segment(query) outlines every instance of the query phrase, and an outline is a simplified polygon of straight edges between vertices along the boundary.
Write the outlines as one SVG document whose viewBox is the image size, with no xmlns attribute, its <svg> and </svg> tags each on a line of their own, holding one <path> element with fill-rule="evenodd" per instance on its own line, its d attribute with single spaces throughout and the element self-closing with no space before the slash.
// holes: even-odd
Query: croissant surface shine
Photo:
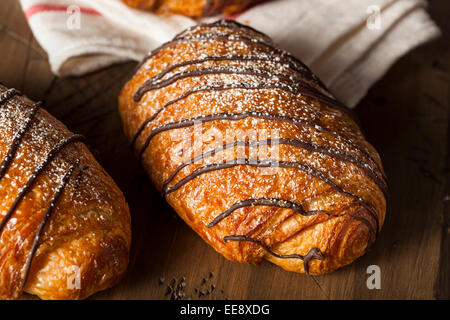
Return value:
<svg viewBox="0 0 450 320">
<path fill-rule="evenodd" d="M 231 14 L 240 12 L 250 5 L 262 0 L 122 0 L 123 2 L 131 7 L 139 9 L 153 11 L 161 14 L 170 13 L 179 14 L 191 17 L 201 17 L 208 16 L 220 13 Z"/>
<path fill-rule="evenodd" d="M 61 123 L 40 107 L 40 103 L 34 103 L 15 90 L 0 85 L 0 236 L 0 298 L 18 299 L 23 291 L 37 295 L 44 299 L 81 299 L 115 284 L 126 270 L 131 239 L 129 210 L 123 195 L 114 182 L 97 162 L 84 144 L 82 136 L 73 134 Z"/>
<path fill-rule="evenodd" d="M 387 184 L 379 156 L 373 147 L 366 141 L 348 109 L 336 100 L 315 75 L 295 57 L 282 50 L 265 35 L 253 29 L 231 21 L 221 21 L 192 27 L 152 52 L 141 64 L 136 74 L 125 86 L 119 98 L 119 107 L 125 130 L 145 170 L 173 208 L 203 239 L 229 260 L 257 264 L 265 258 L 287 270 L 303 273 L 323 274 L 348 264 L 364 254 L 377 237 L 385 218 Z"/>
</svg>

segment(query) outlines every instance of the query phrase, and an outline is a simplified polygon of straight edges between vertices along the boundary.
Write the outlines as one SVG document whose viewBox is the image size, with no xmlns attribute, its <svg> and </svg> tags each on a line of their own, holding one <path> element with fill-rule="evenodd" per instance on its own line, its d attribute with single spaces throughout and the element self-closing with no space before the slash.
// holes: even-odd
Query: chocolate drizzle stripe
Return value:
<svg viewBox="0 0 450 320">
<path fill-rule="evenodd" d="M 79 165 L 81 159 L 77 159 L 70 167 L 63 177 L 61 182 L 57 188 L 55 193 L 47 209 L 44 214 L 34 239 L 31 250 L 27 258 L 25 269 L 24 277 L 22 283 L 22 288 L 25 287 L 28 278 L 32 263 L 34 257 L 39 245 L 39 241 L 42 235 L 45 226 L 54 210 L 57 203 L 73 172 Z"/>
<path fill-rule="evenodd" d="M 44 170 L 48 163 L 50 163 L 58 153 L 71 143 L 80 142 L 84 140 L 84 137 L 80 135 L 73 135 L 73 136 L 66 138 L 62 140 L 49 152 L 41 163 L 37 167 L 31 175 L 28 180 L 24 187 L 20 189 L 19 193 L 14 201 L 12 205 L 3 219 L 0 223 L 0 233 L 2 231 L 8 221 L 15 211 L 17 207 L 28 191 L 30 191 L 34 183 L 38 177 Z"/>
<path fill-rule="evenodd" d="M 4 105 L 6 102 L 15 96 L 20 94 L 21 93 L 17 90 L 13 88 L 12 88 L 3 92 L 0 96 L 0 106 Z"/>
<path fill-rule="evenodd" d="M 89 169 L 89 166 L 87 165 L 84 166 L 79 169 L 79 170 L 78 174 L 76 176 L 74 186 L 75 191 L 80 185 L 83 174 L 84 173 Z"/>
<path fill-rule="evenodd" d="M 238 75 L 246 75 L 262 77 L 268 79 L 276 79 L 275 77 L 281 78 L 285 81 L 293 81 L 287 77 L 283 74 L 279 73 L 271 73 L 259 69 L 235 67 L 228 67 L 220 66 L 218 67 L 208 68 L 192 70 L 183 72 L 177 73 L 166 79 L 159 81 L 155 81 L 153 78 L 146 81 L 140 86 L 133 96 L 134 100 L 137 102 L 142 99 L 143 95 L 147 92 L 158 89 L 160 89 L 174 83 L 179 80 L 187 78 L 195 77 L 199 77 L 207 75 L 219 75 L 223 74 Z"/>
<path fill-rule="evenodd" d="M 279 138 L 281 139 L 271 139 L 256 141 L 235 141 L 210 150 L 194 157 L 186 161 L 177 167 L 172 173 L 167 180 L 164 181 L 162 189 L 165 189 L 168 185 L 182 169 L 200 160 L 213 156 L 221 151 L 238 146 L 251 147 L 282 145 L 288 145 L 302 148 L 314 152 L 325 154 L 333 158 L 351 163 L 366 172 L 366 173 L 377 185 L 386 196 L 387 194 L 387 186 L 384 182 L 372 168 L 359 160 L 358 158 L 349 154 L 334 148 L 322 146 L 296 139 Z"/>
<path fill-rule="evenodd" d="M 318 131 L 326 133 L 344 141 L 365 155 L 377 168 L 385 180 L 386 179 L 379 165 L 368 152 L 355 144 L 349 139 L 343 136 L 338 133 L 315 124 L 310 123 L 301 119 L 297 119 L 288 117 L 259 112 L 249 111 L 250 112 L 236 113 L 222 113 L 203 115 L 192 118 L 181 120 L 182 121 L 168 123 L 153 129 L 146 139 L 139 153 L 139 158 L 142 162 L 142 157 L 145 151 L 148 147 L 152 138 L 159 133 L 170 130 L 188 127 L 195 125 L 198 123 L 203 123 L 221 120 L 238 121 L 249 117 L 272 120 L 288 122 L 296 124 L 308 126 Z M 132 142 L 134 144 L 138 136 L 143 130 L 146 124 L 144 123 L 138 131 Z"/>
<path fill-rule="evenodd" d="M 320 81 L 316 75 L 312 73 L 308 67 L 302 62 L 297 58 L 288 52 L 284 50 L 274 46 L 271 42 L 270 38 L 266 36 L 264 37 L 269 41 L 265 41 L 261 39 L 251 38 L 245 36 L 223 33 L 209 33 L 207 34 L 195 34 L 191 36 L 177 37 L 170 41 L 165 43 L 161 46 L 153 51 L 146 57 L 142 63 L 143 64 L 157 54 L 163 49 L 181 43 L 192 41 L 215 40 L 219 40 L 240 41 L 249 44 L 253 44 L 257 46 L 263 47 L 270 50 L 270 54 L 277 55 L 286 58 L 296 65 L 297 65 L 298 69 L 304 71 L 309 72 L 312 79 Z"/>
<path fill-rule="evenodd" d="M 265 245 L 261 242 L 244 235 L 232 235 L 222 238 L 225 243 L 229 241 L 239 241 L 250 242 L 258 245 L 264 249 L 268 253 L 277 258 L 284 259 L 299 259 L 303 261 L 304 265 L 305 273 L 309 275 L 309 262 L 313 259 L 319 260 L 323 260 L 324 258 L 323 254 L 320 251 L 320 249 L 315 247 L 310 249 L 310 251 L 305 255 L 296 254 L 282 255 L 276 253 L 270 250 L 270 248 Z"/>
<path fill-rule="evenodd" d="M 274 54 L 279 55 L 297 65 L 300 70 L 310 71 L 307 67 L 296 58 L 292 55 L 286 51 L 278 48 L 267 42 L 258 39 L 254 39 L 247 37 L 228 34 L 216 33 L 218 34 L 202 34 L 177 38 L 165 43 L 153 51 L 147 56 L 143 60 L 138 66 L 138 69 L 149 60 L 158 54 L 162 50 L 168 47 L 182 43 L 193 41 L 203 41 L 218 40 L 239 41 L 250 44 L 253 44 L 257 46 L 263 47 L 270 50 L 270 54 Z M 311 72 L 311 78 L 320 82 L 316 76 Z"/>
<path fill-rule="evenodd" d="M 174 104 L 188 97 L 193 94 L 206 91 L 223 91 L 235 89 L 254 90 L 259 90 L 278 89 L 288 93 L 297 95 L 302 92 L 298 91 L 286 84 L 281 82 L 265 84 L 267 83 L 236 83 L 223 85 L 213 86 L 208 85 L 204 86 L 197 87 L 193 89 L 187 91 L 183 94 L 172 100 L 166 103 L 161 107 L 151 116 L 145 120 L 143 122 L 135 134 L 131 142 L 133 149 L 137 139 L 142 132 L 148 124 L 154 120 L 159 114 L 169 106 Z M 313 123 L 309 123 L 309 126 L 315 128 L 320 129 L 321 127 Z M 338 133 L 327 129 L 327 132 L 333 132 L 335 137 L 337 135 L 342 138 Z M 303 125 L 307 123 L 306 121 L 303 121 Z M 308 93 L 305 89 L 303 93 Z M 365 154 L 370 157 L 368 153 Z M 296 120 L 299 122 L 302 120 Z M 322 131 L 324 130 L 322 127 Z"/>
<path fill-rule="evenodd" d="M 208 75 L 218 75 L 222 74 L 239 75 L 246 75 L 265 78 L 271 80 L 279 81 L 280 79 L 287 82 L 286 85 L 290 87 L 290 91 L 296 94 L 300 94 L 324 103 L 331 107 L 350 115 L 348 108 L 337 101 L 326 96 L 307 84 L 304 86 L 295 82 L 296 78 L 292 76 L 290 77 L 282 73 L 271 73 L 260 69 L 235 67 L 231 68 L 225 67 L 215 67 L 188 71 L 176 74 L 169 78 L 156 83 L 154 83 L 152 79 L 145 81 L 138 89 L 133 96 L 133 99 L 137 102 L 142 99 L 143 95 L 149 91 L 160 89 L 174 83 L 178 80 L 193 77 L 198 77 Z"/>
<path fill-rule="evenodd" d="M 268 61 L 275 64 L 279 65 L 283 62 L 280 56 L 275 57 L 268 55 L 259 55 L 261 56 L 253 55 L 235 55 L 227 54 L 229 55 L 217 56 L 209 56 L 199 59 L 185 61 L 174 64 L 163 70 L 161 72 L 150 79 L 154 81 L 158 80 L 162 78 L 167 74 L 172 71 L 179 68 L 184 67 L 211 61 L 219 62 L 224 61 Z M 287 64 L 292 71 L 297 72 L 305 76 L 311 75 L 299 69 L 291 62 L 287 60 Z"/>
<path fill-rule="evenodd" d="M 328 97 L 319 92 L 307 83 L 298 79 L 302 83 L 303 89 L 304 94 L 318 100 L 329 104 L 330 106 L 335 108 L 348 114 L 352 118 L 356 121 L 353 113 L 347 106 L 336 100 Z M 326 90 L 326 88 L 323 84 L 309 69 L 303 67 L 297 70 L 303 77 L 313 80 L 321 87 Z M 149 82 L 154 81 L 151 79 L 143 83 L 138 90 L 133 96 L 135 101 L 139 101 L 142 97 L 144 93 L 151 89 L 146 88 Z M 283 58 L 287 58 L 289 54 L 285 51 L 278 49 L 274 47 L 270 47 L 274 50 L 279 50 L 275 52 Z M 231 73 L 233 69 L 229 69 L 231 70 L 227 72 L 225 70 L 221 73 Z M 247 37 L 248 41 L 254 42 L 255 40 L 248 38 Z M 237 36 L 233 36 L 232 40 L 236 40 Z M 186 39 L 184 38 L 180 38 L 177 40 Z M 198 40 L 198 37 L 192 38 Z M 292 62 L 292 59 L 287 61 Z M 160 49 L 161 49 L 165 46 L 163 45 Z M 296 87 L 300 87 L 297 84 Z M 210 35 L 213 36 L 218 36 L 216 35 Z M 172 41 L 176 41 L 176 39 Z M 156 89 L 157 87 L 153 87 Z"/>
<path fill-rule="evenodd" d="M 315 80 L 324 88 L 327 88 L 316 75 L 312 73 L 308 66 L 295 56 L 288 52 L 273 45 L 267 42 L 272 42 L 272 40 L 269 36 L 250 26 L 242 24 L 234 20 L 221 19 L 211 23 L 208 23 L 195 25 L 181 32 L 174 37 L 174 40 L 183 39 L 185 34 L 197 31 L 204 28 L 206 29 L 210 28 L 219 27 L 227 28 L 231 31 L 241 31 L 243 28 L 249 31 L 264 39 L 254 39 L 250 38 L 250 41 L 245 41 L 255 43 L 264 42 L 265 46 L 276 52 L 271 52 L 271 54 L 277 54 L 283 57 L 287 57 L 296 65 L 299 72 L 306 70 L 310 77 Z M 156 50 L 159 50 L 163 48 L 158 48 L 148 54 L 148 56 L 138 65 L 141 66 L 152 57 L 157 54 Z M 191 36 L 193 37 L 197 37 L 201 35 L 210 37 L 215 35 L 215 33 L 199 33 Z M 220 35 L 236 37 L 235 35 L 226 33 Z M 243 37 L 247 40 L 249 38 Z"/>
<path fill-rule="evenodd" d="M 135 134 L 131 142 L 133 149 L 137 139 L 142 132 L 148 124 L 152 121 L 164 110 L 168 107 L 188 97 L 193 94 L 206 91 L 223 91 L 236 89 L 253 90 L 279 89 L 285 92 L 293 94 L 299 94 L 294 89 L 286 84 L 280 82 L 267 84 L 265 83 L 238 83 L 223 85 L 213 86 L 211 85 L 201 86 L 187 91 L 183 94 L 172 100 L 166 103 L 161 107 L 150 117 L 145 120 L 141 125 Z M 317 125 L 310 123 L 310 127 L 318 127 Z"/>
<path fill-rule="evenodd" d="M 23 123 L 15 135 L 11 144 L 0 166 L 0 180 L 5 176 L 6 172 L 12 162 L 20 144 L 24 136 L 30 127 L 36 113 L 42 103 L 37 101 L 33 106 L 28 116 Z"/>
<path fill-rule="evenodd" d="M 208 28 L 221 27 L 226 28 L 232 31 L 238 31 L 242 29 L 246 29 L 264 38 L 269 39 L 267 35 L 247 25 L 242 24 L 234 20 L 224 19 L 220 19 L 210 23 L 199 24 L 192 26 L 185 30 L 177 34 L 174 38 L 178 38 L 187 33 L 197 31 L 204 28 Z"/>
<path fill-rule="evenodd" d="M 310 216 L 315 215 L 321 213 L 331 216 L 335 217 L 339 215 L 332 214 L 326 211 L 322 210 L 318 210 L 308 211 L 304 210 L 303 206 L 294 202 L 287 200 L 276 198 L 261 198 L 257 199 L 248 199 L 237 202 L 217 216 L 207 225 L 208 229 L 216 225 L 226 218 L 235 211 L 241 208 L 247 207 L 260 206 L 268 206 L 289 209 L 304 216 Z"/>
<path fill-rule="evenodd" d="M 244 165 L 254 167 L 260 167 L 264 168 L 269 167 L 287 168 L 298 169 L 304 171 L 308 174 L 321 180 L 341 194 L 357 201 L 367 209 L 376 221 L 376 230 L 379 231 L 379 220 L 378 215 L 374 207 L 369 203 L 360 197 L 345 190 L 330 179 L 324 174 L 312 168 L 305 164 L 298 162 L 271 160 L 262 160 L 242 158 L 237 158 L 230 161 L 206 165 L 197 169 L 170 187 L 168 187 L 162 191 L 163 197 L 175 191 L 202 174 L 214 171 L 230 168 L 241 165 Z"/>
</svg>

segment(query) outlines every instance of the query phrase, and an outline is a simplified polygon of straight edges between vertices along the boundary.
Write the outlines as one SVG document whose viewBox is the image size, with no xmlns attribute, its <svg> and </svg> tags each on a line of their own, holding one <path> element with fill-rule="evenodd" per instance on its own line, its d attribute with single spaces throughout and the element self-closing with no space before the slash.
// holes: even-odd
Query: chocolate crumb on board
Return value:
<svg viewBox="0 0 450 320">
<path fill-rule="evenodd" d="M 200 286 L 194 289 L 195 294 L 194 295 L 198 298 L 207 297 L 213 294 L 213 293 L 217 287 L 215 283 L 211 283 L 211 279 L 215 276 L 213 271 L 209 271 L 209 273 L 207 277 L 202 278 Z M 222 293 L 223 295 L 223 291 L 222 289 Z"/>
<path fill-rule="evenodd" d="M 174 277 L 171 281 L 167 288 L 166 296 L 169 296 L 170 301 L 171 300 L 182 300 L 187 298 L 185 290 L 186 286 L 186 279 L 183 275 L 181 278 L 177 280 L 178 279 Z"/>
<path fill-rule="evenodd" d="M 171 300 L 191 300 L 192 298 L 197 299 L 211 297 L 218 287 L 215 283 L 211 283 L 211 280 L 214 276 L 214 272 L 210 271 L 208 275 L 202 278 L 200 286 L 193 288 L 189 288 L 187 285 L 185 276 L 178 277 L 173 277 L 167 287 L 165 295 Z M 165 278 L 160 276 L 159 280 L 160 286 L 165 282 Z M 223 296 L 224 293 L 223 288 L 220 292 Z M 186 294 L 192 290 L 193 291 L 191 295 Z M 219 292 L 217 292 L 213 297 L 217 295 Z"/>
<path fill-rule="evenodd" d="M 168 285 L 167 290 L 165 295 L 167 296 L 168 295 L 172 294 L 173 290 L 173 287 L 170 285 Z"/>
</svg>

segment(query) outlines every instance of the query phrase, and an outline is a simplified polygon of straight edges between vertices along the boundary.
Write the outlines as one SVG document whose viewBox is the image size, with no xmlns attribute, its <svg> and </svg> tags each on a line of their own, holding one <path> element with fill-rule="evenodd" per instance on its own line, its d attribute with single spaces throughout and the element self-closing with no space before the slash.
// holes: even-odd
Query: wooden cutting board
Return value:
<svg viewBox="0 0 450 320">
<path fill-rule="evenodd" d="M 117 108 L 117 97 L 122 86 L 132 73 L 135 63 L 117 65 L 86 76 L 74 78 L 58 78 L 51 73 L 45 53 L 34 39 L 17 0 L 2 0 L 0 12 L 0 81 L 8 86 L 17 88 L 34 100 L 45 100 L 45 107 L 54 115 L 67 124 L 71 130 L 86 136 L 90 147 L 99 161 L 118 183 L 129 202 L 133 224 L 133 242 L 129 269 L 122 282 L 112 289 L 96 294 L 92 299 L 167 299 L 179 297 L 194 299 L 414 299 L 450 298 L 450 250 L 449 143 L 448 136 L 450 105 L 450 7 L 446 1 L 432 1 L 430 11 L 445 32 L 441 39 L 409 54 L 394 66 L 389 72 L 370 92 L 357 108 L 363 130 L 381 155 L 389 179 L 391 197 L 385 225 L 373 250 L 351 265 L 329 275 L 315 277 L 289 273 L 265 261 L 261 266 L 242 265 L 228 261 L 203 242 L 173 211 L 157 193 L 139 166 L 123 134 Z M 379 265 L 381 272 L 381 289 L 368 289 L 366 282 L 369 276 L 366 269 L 371 265 Z M 176 287 L 172 293 L 169 287 Z"/>
</svg>

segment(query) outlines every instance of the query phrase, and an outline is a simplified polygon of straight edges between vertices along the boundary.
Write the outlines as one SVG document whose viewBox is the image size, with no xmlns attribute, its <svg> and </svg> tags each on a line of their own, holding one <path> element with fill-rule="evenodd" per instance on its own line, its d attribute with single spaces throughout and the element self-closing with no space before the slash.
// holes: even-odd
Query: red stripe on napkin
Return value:
<svg viewBox="0 0 450 320">
<path fill-rule="evenodd" d="M 24 13 L 27 19 L 29 19 L 34 15 L 42 12 L 57 11 L 62 11 L 67 12 L 67 9 L 71 6 L 65 5 L 59 5 L 41 4 L 37 4 L 29 7 Z M 79 7 L 81 13 L 92 15 L 102 16 L 102 14 L 96 10 L 91 8 L 81 7 Z"/>
</svg>

